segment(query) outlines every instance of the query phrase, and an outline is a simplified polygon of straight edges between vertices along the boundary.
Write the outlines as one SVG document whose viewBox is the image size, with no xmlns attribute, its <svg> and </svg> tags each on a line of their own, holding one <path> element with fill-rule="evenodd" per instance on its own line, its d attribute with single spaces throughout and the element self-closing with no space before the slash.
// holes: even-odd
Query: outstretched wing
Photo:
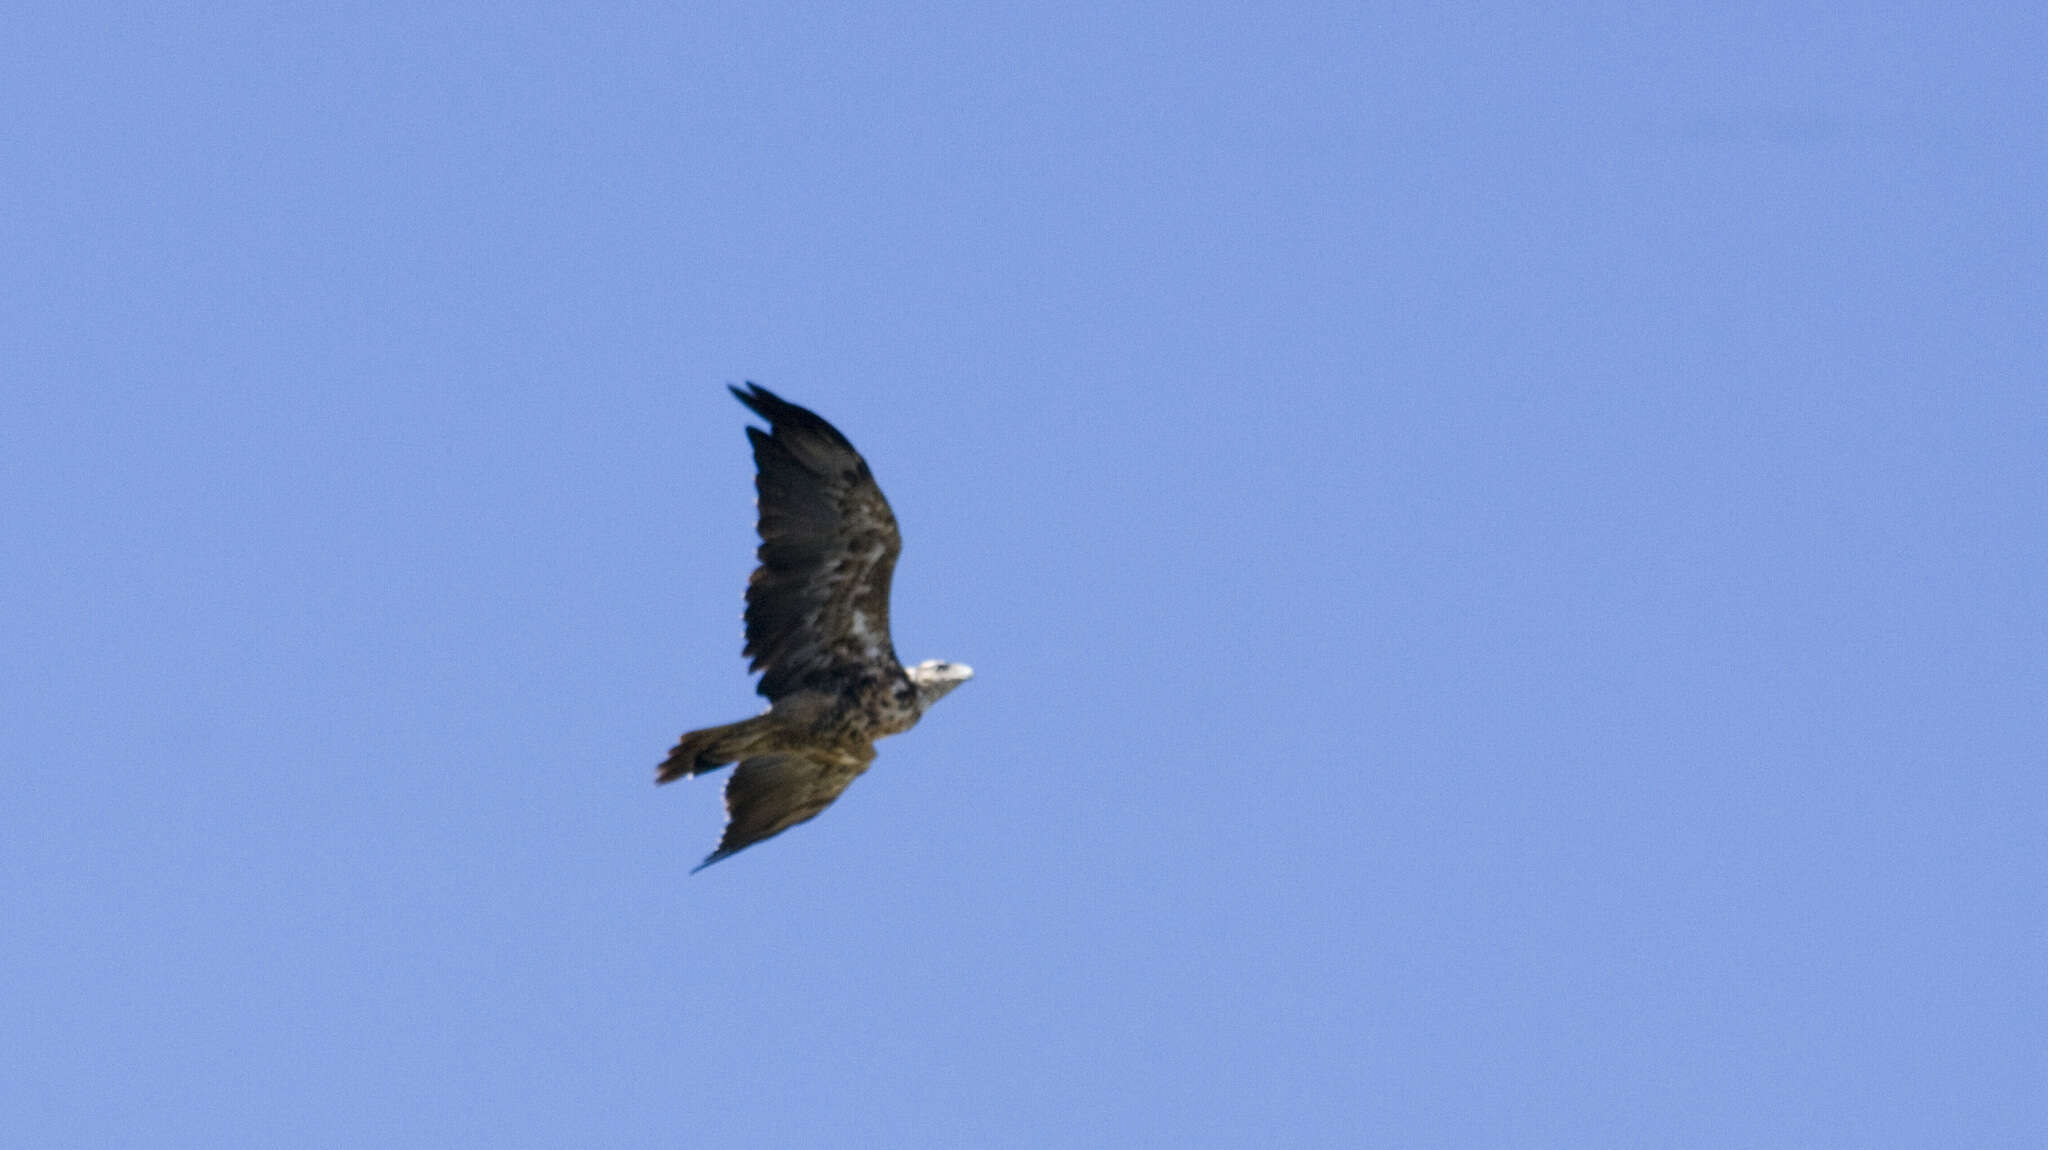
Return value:
<svg viewBox="0 0 2048 1150">
<path fill-rule="evenodd" d="M 746 653 L 752 670 L 764 672 L 756 691 L 772 700 L 802 689 L 832 690 L 860 671 L 899 669 L 889 632 L 890 585 L 901 542 L 896 522 L 866 463 L 845 437 L 821 417 L 754 384 L 732 393 L 770 424 L 769 432 L 747 428 L 757 466 L 759 565 L 751 577 L 746 596 Z"/>
<path fill-rule="evenodd" d="M 864 772 L 875 755 L 871 744 L 860 754 L 826 751 L 775 753 L 743 759 L 728 781 L 724 792 L 728 821 L 716 850 L 694 869 L 693 873 L 819 814 L 840 796 L 852 781 Z"/>
</svg>

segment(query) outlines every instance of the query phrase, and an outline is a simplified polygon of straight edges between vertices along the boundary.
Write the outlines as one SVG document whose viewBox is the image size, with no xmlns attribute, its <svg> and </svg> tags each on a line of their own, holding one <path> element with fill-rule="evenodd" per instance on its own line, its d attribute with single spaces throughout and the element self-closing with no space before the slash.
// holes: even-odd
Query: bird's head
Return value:
<svg viewBox="0 0 2048 1150">
<path fill-rule="evenodd" d="M 973 669 L 965 664 L 934 659 L 922 662 L 907 670 L 907 674 L 918 691 L 920 710 L 926 708 L 962 683 L 973 677 Z"/>
</svg>

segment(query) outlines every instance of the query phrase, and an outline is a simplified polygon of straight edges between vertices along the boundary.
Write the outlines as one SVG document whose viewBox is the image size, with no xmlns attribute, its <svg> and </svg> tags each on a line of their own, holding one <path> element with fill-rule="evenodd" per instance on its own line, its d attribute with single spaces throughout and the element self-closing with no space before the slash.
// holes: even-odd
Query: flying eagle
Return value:
<svg viewBox="0 0 2048 1150">
<path fill-rule="evenodd" d="M 657 772 L 658 785 L 739 762 L 724 791 L 728 819 L 718 846 L 695 871 L 819 815 L 874 761 L 874 740 L 911 729 L 929 706 L 973 675 L 967 665 L 932 659 L 906 669 L 897 660 L 889 630 L 890 585 L 901 544 L 896 521 L 866 462 L 843 435 L 818 415 L 751 383 L 732 394 L 770 425 L 769 432 L 747 426 L 757 471 L 759 562 L 746 591 L 745 631 L 751 671 L 763 672 L 756 691 L 770 701 L 769 709 L 752 719 L 684 734 Z"/>
</svg>

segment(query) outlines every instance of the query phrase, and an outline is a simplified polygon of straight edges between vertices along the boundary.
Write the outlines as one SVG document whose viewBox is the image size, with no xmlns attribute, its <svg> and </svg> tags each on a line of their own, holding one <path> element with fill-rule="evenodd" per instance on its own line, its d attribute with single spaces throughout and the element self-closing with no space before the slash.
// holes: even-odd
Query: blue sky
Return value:
<svg viewBox="0 0 2048 1150">
<path fill-rule="evenodd" d="M 0 804 L 0 1141 L 36 1146 L 2022 1146 L 2048 1142 L 2048 328 L 2048 24 L 2037 5 L 1879 10 L 1260 6 L 120 7 L 38 5 L 11 16 L 0 75 L 0 367 L 6 802 Z M 681 730 L 752 713 L 738 620 L 753 518 L 738 380 L 756 380 L 832 418 L 867 455 L 903 523 L 896 645 L 978 670 L 822 818 L 691 878 L 722 821 L 716 780 L 655 789 L 652 770 Z"/>
</svg>

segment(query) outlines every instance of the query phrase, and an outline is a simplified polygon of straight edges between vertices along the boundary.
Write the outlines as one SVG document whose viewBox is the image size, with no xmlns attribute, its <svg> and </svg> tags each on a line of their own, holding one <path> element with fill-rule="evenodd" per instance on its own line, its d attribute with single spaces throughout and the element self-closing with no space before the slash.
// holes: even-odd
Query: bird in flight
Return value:
<svg viewBox="0 0 2048 1150">
<path fill-rule="evenodd" d="M 889 629 L 890 582 L 901 545 L 897 523 L 867 464 L 842 433 L 812 412 L 751 383 L 732 394 L 769 424 L 769 431 L 747 426 L 757 472 L 759 561 L 746 590 L 745 632 L 750 671 L 763 672 L 756 689 L 771 705 L 755 718 L 686 733 L 657 770 L 658 785 L 739 762 L 724 789 L 727 822 L 717 847 L 696 871 L 820 814 L 871 764 L 876 739 L 909 730 L 930 706 L 974 674 L 965 664 L 932 659 L 905 669 L 895 655 Z"/>
</svg>

